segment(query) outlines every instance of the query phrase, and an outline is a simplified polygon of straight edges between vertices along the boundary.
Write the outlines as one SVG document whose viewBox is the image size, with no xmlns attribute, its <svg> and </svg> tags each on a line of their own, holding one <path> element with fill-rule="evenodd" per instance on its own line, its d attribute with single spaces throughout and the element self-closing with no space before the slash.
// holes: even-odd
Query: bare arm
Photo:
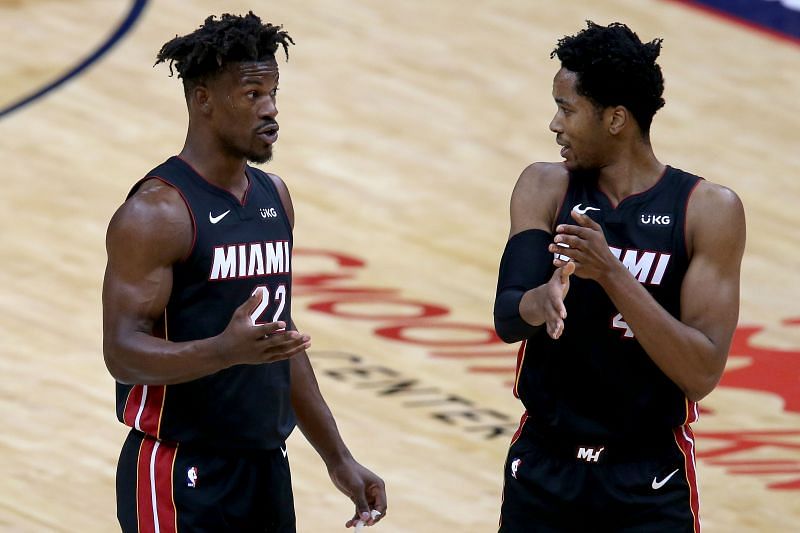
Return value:
<svg viewBox="0 0 800 533">
<path fill-rule="evenodd" d="M 518 180 L 511 197 L 511 227 L 509 237 L 529 229 L 537 229 L 552 233 L 559 207 L 568 187 L 568 174 L 563 165 L 551 163 L 535 163 L 525 169 Z M 548 282 L 526 292 L 520 301 L 519 308 L 520 315 L 524 321 L 534 326 L 545 324 L 549 335 L 554 338 L 559 338 L 564 328 L 563 320 L 568 316 L 563 301 L 569 289 L 569 277 L 574 270 L 574 265 L 566 264 L 556 270 Z"/>
<path fill-rule="evenodd" d="M 152 179 L 120 208 L 111 220 L 107 235 L 108 260 L 103 287 L 103 347 L 106 364 L 111 374 L 120 382 L 143 384 L 170 384 L 184 382 L 213 373 L 238 363 L 268 362 L 285 358 L 303 349 L 308 339 L 294 332 L 271 334 L 284 325 L 279 323 L 251 326 L 248 314 L 259 304 L 253 297 L 237 309 L 225 331 L 216 337 L 188 342 L 169 342 L 158 335 L 172 288 L 172 267 L 189 252 L 193 237 L 191 217 L 178 192 L 172 187 Z"/>
<path fill-rule="evenodd" d="M 387 505 L 385 485 L 382 479 L 356 461 L 344 443 L 339 432 L 332 414 L 322 396 L 307 354 L 303 353 L 291 359 L 291 397 L 299 428 L 318 453 L 325 463 L 332 481 L 339 490 L 351 499 L 355 506 L 355 515 L 345 523 L 346 527 L 354 526 L 359 518 L 371 526 L 386 515 Z M 376 509 L 380 514 L 373 518 L 369 512 Z"/>
<path fill-rule="evenodd" d="M 307 353 L 304 351 L 291 359 L 291 399 L 298 426 L 305 437 L 324 461 L 334 485 L 355 504 L 355 515 L 345 523 L 345 527 L 354 527 L 359 519 L 370 526 L 376 523 L 386 515 L 387 501 L 384 483 L 382 479 L 356 461 L 343 441 L 333 416 L 322 395 Z M 269 174 L 278 191 L 291 228 L 294 226 L 294 212 L 292 200 L 287 187 L 281 178 L 273 174 Z M 374 519 L 371 513 L 374 509 L 380 513 Z M 290 329 L 296 329 L 293 322 Z"/>
<path fill-rule="evenodd" d="M 577 264 L 576 275 L 596 279 L 603 287 L 647 353 L 663 372 L 681 388 L 690 400 L 697 401 L 711 392 L 721 378 L 738 318 L 740 271 L 745 241 L 745 223 L 743 207 L 738 197 L 731 190 L 702 181 L 690 199 L 687 214 L 687 233 L 691 259 L 681 287 L 681 316 L 679 321 L 668 313 L 608 250 L 605 240 L 588 217 L 575 217 L 583 227 L 578 230 L 577 240 L 565 236 L 565 242 L 583 249 L 573 255 Z"/>
</svg>

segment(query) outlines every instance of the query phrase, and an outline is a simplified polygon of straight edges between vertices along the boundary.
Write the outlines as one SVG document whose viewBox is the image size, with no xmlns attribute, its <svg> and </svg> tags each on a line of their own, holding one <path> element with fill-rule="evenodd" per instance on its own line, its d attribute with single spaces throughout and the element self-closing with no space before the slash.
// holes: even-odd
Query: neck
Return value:
<svg viewBox="0 0 800 533">
<path fill-rule="evenodd" d="M 621 151 L 611 163 L 601 168 L 598 177 L 598 187 L 607 195 L 615 206 L 628 196 L 642 192 L 650 188 L 660 180 L 666 168 L 655 156 L 650 145 L 646 143 L 637 144 L 626 150 Z"/>
<path fill-rule="evenodd" d="M 245 173 L 246 159 L 239 157 L 230 157 L 216 145 L 199 135 L 194 134 L 189 127 L 186 140 L 179 156 L 193 167 L 203 178 L 217 186 L 228 191 L 241 200 L 248 186 L 248 179 Z"/>
</svg>

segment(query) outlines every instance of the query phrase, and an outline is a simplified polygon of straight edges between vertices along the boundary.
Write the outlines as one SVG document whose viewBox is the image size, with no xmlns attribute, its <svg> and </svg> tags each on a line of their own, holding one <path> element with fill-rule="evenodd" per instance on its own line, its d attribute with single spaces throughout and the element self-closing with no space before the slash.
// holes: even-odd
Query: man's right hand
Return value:
<svg viewBox="0 0 800 533">
<path fill-rule="evenodd" d="M 569 262 L 556 269 L 547 283 L 525 293 L 520 303 L 520 314 L 525 321 L 533 325 L 546 324 L 547 334 L 554 339 L 558 339 L 564 331 L 564 319 L 568 316 L 564 301 L 569 289 L 569 276 L 575 272 L 575 266 L 574 262 Z"/>
<path fill-rule="evenodd" d="M 310 347 L 310 336 L 291 330 L 287 330 L 284 322 L 275 322 L 253 325 L 252 315 L 261 300 L 261 295 L 257 292 L 236 309 L 226 329 L 218 336 L 220 355 L 232 365 L 237 364 L 253 364 L 270 363 L 288 359 Z"/>
</svg>

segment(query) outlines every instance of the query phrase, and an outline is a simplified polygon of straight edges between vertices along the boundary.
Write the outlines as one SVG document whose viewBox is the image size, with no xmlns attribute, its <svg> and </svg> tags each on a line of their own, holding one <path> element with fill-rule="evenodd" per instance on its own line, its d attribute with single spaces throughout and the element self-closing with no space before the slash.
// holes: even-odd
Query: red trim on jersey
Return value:
<svg viewBox="0 0 800 533">
<path fill-rule="evenodd" d="M 144 437 L 140 446 L 137 467 L 137 516 L 139 533 L 177 533 L 177 514 L 173 494 L 173 476 L 174 464 L 178 446 L 169 444 L 148 437 Z"/>
<path fill-rule="evenodd" d="M 235 199 L 238 204 L 243 207 L 245 206 L 247 197 L 252 185 L 252 180 L 245 169 L 245 177 L 247 178 L 248 184 L 242 199 L 241 200 L 228 190 L 216 184 L 208 179 L 196 169 L 187 161 L 179 155 L 175 156 L 175 157 L 183 162 L 204 181 L 211 186 L 228 195 Z"/>
<path fill-rule="evenodd" d="M 160 437 L 159 432 L 165 397 L 165 386 L 153 386 L 149 386 L 147 395 L 141 415 L 139 423 L 139 429 L 143 432 L 156 437 Z"/>
<path fill-rule="evenodd" d="M 660 184 L 667 174 L 667 173 L 670 168 L 667 164 L 661 175 L 658 179 L 653 185 L 646 189 L 642 191 L 635 193 L 630 194 L 624 197 L 615 205 L 609 195 L 598 187 L 597 191 L 604 195 L 607 199 L 609 203 L 612 207 L 612 210 L 616 210 L 621 204 L 631 198 L 634 198 L 648 193 Z"/>
<path fill-rule="evenodd" d="M 166 393 L 166 386 L 142 385 L 134 385 L 128 395 L 123 415 L 123 422 L 127 425 L 154 437 L 158 438 Z"/>
<path fill-rule="evenodd" d="M 517 441 L 521 434 L 524 426 L 529 416 L 526 410 L 522 415 L 520 421 L 519 426 L 512 437 L 511 444 L 512 445 Z"/>
<path fill-rule="evenodd" d="M 513 387 L 513 395 L 519 399 L 518 386 L 525 355 L 525 349 L 527 344 L 527 340 L 523 340 L 521 344 L 517 355 L 517 359 L 515 373 L 515 379 Z"/>
<path fill-rule="evenodd" d="M 687 235 L 687 224 L 689 201 L 694 192 L 702 181 L 705 181 L 701 176 L 692 188 L 687 195 L 683 213 L 684 217 L 683 225 L 684 241 L 684 245 L 688 260 L 689 259 L 690 261 L 693 254 L 693 249 L 691 254 L 688 244 Z"/>
<path fill-rule="evenodd" d="M 134 385 L 129 391 L 123 412 L 123 423 L 128 426 L 135 427 L 135 420 L 141 403 L 142 387 L 138 385 Z"/>
<path fill-rule="evenodd" d="M 686 398 L 685 400 L 686 404 L 686 416 L 684 424 L 687 425 L 699 421 L 699 404 Z"/>
<path fill-rule="evenodd" d="M 558 224 L 558 219 L 562 209 L 567 199 L 569 193 L 569 189 L 570 181 L 568 177 L 567 186 L 562 197 L 555 214 L 554 226 L 551 229 L 551 234 L 555 234 L 555 229 Z"/>
<path fill-rule="evenodd" d="M 690 507 L 693 517 L 694 533 L 700 533 L 699 508 L 699 493 L 697 483 L 697 477 L 695 457 L 695 438 L 690 426 L 688 424 L 673 429 L 674 439 L 684 457 L 686 479 L 689 489 Z"/>
<path fill-rule="evenodd" d="M 197 224 L 195 215 L 182 191 L 175 185 L 161 177 L 156 175 L 149 175 L 140 182 L 142 183 L 146 180 L 155 179 L 176 190 L 182 199 L 190 215 L 192 223 L 193 235 L 191 246 L 185 256 L 181 258 L 181 262 L 185 262 L 191 255 L 195 247 L 197 239 Z"/>
</svg>

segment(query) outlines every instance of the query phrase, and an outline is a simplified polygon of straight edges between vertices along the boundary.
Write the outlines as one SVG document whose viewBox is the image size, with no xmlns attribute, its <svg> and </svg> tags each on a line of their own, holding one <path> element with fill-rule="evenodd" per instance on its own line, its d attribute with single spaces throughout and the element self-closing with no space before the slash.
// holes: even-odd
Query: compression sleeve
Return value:
<svg viewBox="0 0 800 533">
<path fill-rule="evenodd" d="M 531 229 L 513 235 L 507 243 L 500 263 L 497 290 L 494 308 L 494 320 L 496 333 L 504 342 L 513 343 L 530 337 L 543 326 L 530 325 L 519 315 L 519 303 L 526 291 L 547 283 L 554 269 L 552 262 L 553 255 L 547 249 L 553 238 L 551 234 L 543 230 Z"/>
</svg>

